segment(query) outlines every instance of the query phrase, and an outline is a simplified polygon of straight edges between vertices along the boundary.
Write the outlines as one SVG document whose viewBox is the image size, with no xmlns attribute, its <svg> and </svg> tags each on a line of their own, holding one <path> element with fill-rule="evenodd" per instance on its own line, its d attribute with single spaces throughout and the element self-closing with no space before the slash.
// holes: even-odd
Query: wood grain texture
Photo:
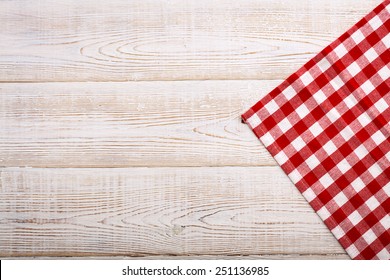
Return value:
<svg viewBox="0 0 390 280">
<path fill-rule="evenodd" d="M 246 125 L 241 123 L 240 115 L 278 84 L 377 5 L 382 0 L 290 0 L 214 0 L 84 0 L 0 1 L 0 256 L 10 258 L 58 258 L 62 257 L 152 259 L 348 259 L 343 249 Z"/>
<path fill-rule="evenodd" d="M 280 255 L 289 254 L 308 255 L 345 254 L 336 240 L 281 170 L 277 167 L 253 167 L 249 168 L 231 167 L 213 168 L 202 167 L 198 168 L 119 168 L 96 169 L 1 168 L 0 231 L 0 256 L 96 256 L 125 255 L 129 256 L 160 255 Z"/>
<path fill-rule="evenodd" d="M 347 260 L 351 258 L 345 253 L 338 254 L 285 254 L 277 255 L 279 254 L 269 255 L 265 254 L 259 255 L 159 255 L 137 256 L 130 256 L 122 255 L 118 256 L 110 255 L 109 257 L 105 256 L 88 256 L 84 257 L 80 256 L 74 257 L 52 257 L 48 256 L 24 257 L 2 257 L 1 260 L 70 260 L 68 259 L 77 260 L 108 260 L 106 259 L 115 260 L 187 260 Z"/>
<path fill-rule="evenodd" d="M 280 81 L 181 81 L 177 82 L 81 83 L 0 83 L 0 166 L 65 167 L 116 167 L 139 166 L 227 166 L 276 165 L 275 161 L 260 143 L 246 124 L 241 123 L 240 115 L 271 89 L 277 85 Z"/>
<path fill-rule="evenodd" d="M 235 79 L 282 79 L 295 70 L 377 5 L 381 0 L 334 0 L 326 1 L 292 0 L 288 1 L 224 0 L 213 1 L 205 0 L 192 1 L 172 0 L 137 0 L 133 1 L 117 0 L 108 1 L 100 0 L 73 1 L 69 0 L 44 0 L 40 1 L 16 0 L 12 1 L 0 1 L 0 81 L 104 81 Z"/>
</svg>

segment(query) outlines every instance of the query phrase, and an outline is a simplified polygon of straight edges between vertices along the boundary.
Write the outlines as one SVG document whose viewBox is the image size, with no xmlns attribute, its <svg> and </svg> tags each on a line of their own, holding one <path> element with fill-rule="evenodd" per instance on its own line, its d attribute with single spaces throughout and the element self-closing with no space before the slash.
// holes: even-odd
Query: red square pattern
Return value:
<svg viewBox="0 0 390 280">
<path fill-rule="evenodd" d="M 242 119 L 247 123 L 341 244 L 352 259 L 390 259 L 390 86 L 390 0 L 386 0 L 335 41 L 328 46 L 242 115 Z"/>
</svg>

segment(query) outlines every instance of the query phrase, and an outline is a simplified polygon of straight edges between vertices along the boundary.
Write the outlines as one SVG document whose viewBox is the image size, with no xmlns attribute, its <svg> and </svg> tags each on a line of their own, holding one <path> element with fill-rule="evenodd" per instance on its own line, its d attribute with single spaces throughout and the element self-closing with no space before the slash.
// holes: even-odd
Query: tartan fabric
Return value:
<svg viewBox="0 0 390 280">
<path fill-rule="evenodd" d="M 390 259 L 390 107 L 390 0 L 386 0 L 339 38 L 332 43 L 242 115 L 242 119 L 246 122 L 345 249 L 352 259 Z"/>
</svg>

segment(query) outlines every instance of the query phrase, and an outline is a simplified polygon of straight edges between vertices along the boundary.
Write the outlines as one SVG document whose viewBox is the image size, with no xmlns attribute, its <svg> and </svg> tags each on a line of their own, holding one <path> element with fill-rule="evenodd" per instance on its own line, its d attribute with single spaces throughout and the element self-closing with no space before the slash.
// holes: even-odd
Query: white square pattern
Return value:
<svg viewBox="0 0 390 280">
<path fill-rule="evenodd" d="M 316 167 L 320 164 L 320 162 L 317 157 L 314 154 L 312 155 L 305 161 L 307 165 L 308 165 L 310 169 L 314 169 Z"/>
<path fill-rule="evenodd" d="M 381 68 L 378 72 L 379 73 L 377 73 L 382 80 L 388 80 L 386 79 L 390 78 L 390 71 L 389 67 L 385 66 Z"/>
<path fill-rule="evenodd" d="M 341 116 L 336 108 L 332 108 L 329 112 L 326 113 L 326 115 L 331 122 L 333 123 L 341 117 Z"/>
<path fill-rule="evenodd" d="M 317 210 L 317 214 L 322 218 L 322 220 L 326 221 L 324 220 L 328 219 L 331 215 L 331 214 L 326 207 L 327 206 L 323 206 L 318 212 Z"/>
<path fill-rule="evenodd" d="M 376 234 L 370 229 L 366 231 L 362 236 L 365 241 L 369 244 L 371 244 L 374 240 L 375 242 L 376 236 Z"/>
<path fill-rule="evenodd" d="M 370 210 L 372 211 L 377 208 L 380 204 L 377 199 L 373 196 L 371 196 L 365 203 Z"/>
<path fill-rule="evenodd" d="M 331 65 L 326 57 L 324 58 L 320 61 L 317 64 L 320 69 L 324 72 L 330 68 L 331 66 Z"/>
<path fill-rule="evenodd" d="M 378 258 L 382 260 L 386 260 L 390 259 L 390 252 L 385 248 L 381 250 L 377 255 Z"/>
<path fill-rule="evenodd" d="M 277 111 L 279 108 L 279 107 L 275 101 L 273 100 L 272 100 L 266 104 L 265 104 L 264 108 L 265 107 L 270 115 Z"/>
<path fill-rule="evenodd" d="M 289 160 L 288 159 L 288 158 L 286 154 L 282 151 L 279 152 L 279 153 L 275 155 L 275 158 L 277 162 L 281 165 L 282 165 Z"/>
<path fill-rule="evenodd" d="M 282 132 L 284 133 L 288 131 L 292 126 L 292 125 L 288 119 L 286 118 L 285 118 L 278 124 L 280 125 L 278 125 Z"/>
<path fill-rule="evenodd" d="M 385 99 L 380 99 L 374 104 L 375 108 L 380 112 L 378 113 L 382 113 L 389 108 L 389 105 L 383 100 Z"/>
<path fill-rule="evenodd" d="M 358 103 L 357 101 L 353 95 L 351 94 L 344 99 L 344 102 L 350 110 L 352 108 Z"/>
<path fill-rule="evenodd" d="M 356 149 L 355 147 L 354 153 L 357 157 L 360 161 L 361 160 L 368 154 L 368 150 L 365 148 L 364 144 L 359 145 Z"/>
<path fill-rule="evenodd" d="M 349 126 L 346 126 L 340 133 L 343 138 L 347 141 L 354 136 L 354 132 L 352 130 Z"/>
<path fill-rule="evenodd" d="M 339 207 L 343 206 L 348 200 L 348 199 L 342 191 L 338 193 L 334 198 L 334 200 Z"/>
<path fill-rule="evenodd" d="M 337 164 L 337 168 L 344 174 L 351 169 L 351 166 L 346 159 L 344 159 Z"/>
<path fill-rule="evenodd" d="M 330 83 L 336 92 L 337 91 L 341 88 L 341 87 L 345 85 L 345 84 L 341 79 L 339 76 L 337 76 L 332 80 L 331 79 Z"/>
<path fill-rule="evenodd" d="M 367 94 L 370 94 L 373 90 L 374 92 L 375 88 L 373 84 L 372 84 L 370 80 L 367 80 L 366 82 L 361 85 L 361 89 Z"/>
<path fill-rule="evenodd" d="M 348 52 L 344 45 L 342 44 L 338 45 L 334 50 L 335 54 L 340 58 L 341 58 L 348 53 Z"/>
<path fill-rule="evenodd" d="M 351 184 L 351 185 L 356 192 L 360 192 L 366 185 L 360 178 L 360 177 L 356 178 Z"/>
<path fill-rule="evenodd" d="M 320 104 L 326 100 L 326 96 L 322 90 L 320 90 L 313 95 L 313 96 L 315 100 L 318 104 Z"/>
<path fill-rule="evenodd" d="M 358 44 L 364 40 L 365 38 L 364 34 L 359 30 L 359 29 L 355 31 L 351 36 L 352 39 L 354 40 L 355 44 Z"/>
<path fill-rule="evenodd" d="M 349 65 L 346 69 L 350 74 L 353 78 L 354 77 L 359 73 L 361 72 L 361 68 L 360 67 L 357 63 L 357 62 L 354 61 L 354 62 Z"/>
<path fill-rule="evenodd" d="M 360 124 L 364 127 L 371 122 L 371 119 L 367 113 L 362 113 L 357 119 Z"/>
<path fill-rule="evenodd" d="M 316 196 L 316 195 L 312 189 L 310 188 L 307 189 L 307 190 L 302 193 L 302 194 L 308 202 L 311 202 Z"/>
<path fill-rule="evenodd" d="M 378 16 L 373 17 L 369 22 L 369 25 L 375 30 L 379 28 L 383 24 L 381 20 Z"/>
<path fill-rule="evenodd" d="M 389 34 L 385 36 L 382 40 L 382 41 L 386 47 L 386 48 L 390 48 L 390 32 Z"/>
<path fill-rule="evenodd" d="M 390 196 L 390 182 L 386 184 L 383 188 L 383 190 L 386 194 L 386 195 Z"/>
<path fill-rule="evenodd" d="M 300 151 L 305 145 L 306 147 L 306 144 L 304 140 L 299 136 L 291 142 L 291 144 L 294 148 L 296 151 Z"/>
<path fill-rule="evenodd" d="M 384 217 L 380 220 L 380 222 L 384 227 L 385 229 L 389 230 L 390 228 L 390 215 L 388 215 Z"/>
<path fill-rule="evenodd" d="M 293 182 L 294 183 L 296 184 L 297 183 L 302 179 L 302 175 L 300 173 L 297 169 L 295 169 L 290 173 L 288 174 L 291 179 Z"/>
<path fill-rule="evenodd" d="M 283 92 L 283 94 L 287 100 L 291 100 L 294 96 L 296 96 L 297 93 L 293 88 L 291 85 L 287 87 Z"/>
<path fill-rule="evenodd" d="M 379 130 L 373 134 L 372 137 L 372 138 L 376 145 L 380 145 L 382 142 L 386 140 L 386 138 L 380 130 Z"/>
<path fill-rule="evenodd" d="M 311 72 L 305 72 L 300 78 L 301 80 L 304 85 L 305 86 L 309 85 L 313 80 L 314 82 L 314 80 L 311 74 L 309 73 Z"/>
<path fill-rule="evenodd" d="M 332 233 L 336 236 L 335 237 L 339 239 L 345 235 L 345 233 L 340 226 L 336 226 L 332 231 L 331 229 Z"/>
<path fill-rule="evenodd" d="M 297 115 L 298 114 L 301 119 L 302 119 L 310 113 L 310 111 L 308 109 L 305 104 L 300 105 L 296 110 Z"/>
<path fill-rule="evenodd" d="M 326 174 L 322 176 L 319 180 L 320 182 L 323 186 L 325 188 L 329 187 L 333 182 L 334 184 L 334 181 L 331 176 L 327 173 Z"/>
<path fill-rule="evenodd" d="M 348 218 L 354 226 L 355 225 L 356 225 L 363 219 L 361 215 L 355 210 L 355 211 L 351 213 L 348 217 Z"/>
<path fill-rule="evenodd" d="M 371 166 L 368 170 L 369 172 L 373 177 L 374 178 L 378 177 L 379 175 L 383 173 L 383 171 L 379 166 L 378 164 L 375 164 Z"/>
<path fill-rule="evenodd" d="M 274 139 L 272 135 L 271 136 L 270 132 L 267 132 L 267 133 L 263 135 L 260 139 L 264 144 L 265 146 L 269 146 L 273 144 L 275 140 Z"/>
<path fill-rule="evenodd" d="M 351 258 L 354 258 L 359 255 L 359 251 L 356 247 L 356 246 L 352 244 L 353 245 L 351 245 L 347 248 L 346 249 L 347 252 Z"/>
<path fill-rule="evenodd" d="M 328 141 L 323 147 L 323 148 L 326 152 L 329 155 L 333 154 L 337 149 L 337 148 L 334 144 L 332 140 Z"/>
<path fill-rule="evenodd" d="M 261 121 L 257 114 L 253 114 L 250 118 L 247 119 L 247 123 L 251 126 L 249 127 L 256 128 L 261 122 Z"/>
<path fill-rule="evenodd" d="M 323 131 L 322 127 L 317 123 L 319 122 L 317 122 L 313 124 L 309 129 L 311 133 L 312 133 L 314 137 L 316 137 L 323 132 Z"/>
<path fill-rule="evenodd" d="M 370 63 L 376 59 L 377 57 L 378 59 L 378 54 L 374 49 L 370 48 L 365 54 L 365 56 Z"/>
</svg>

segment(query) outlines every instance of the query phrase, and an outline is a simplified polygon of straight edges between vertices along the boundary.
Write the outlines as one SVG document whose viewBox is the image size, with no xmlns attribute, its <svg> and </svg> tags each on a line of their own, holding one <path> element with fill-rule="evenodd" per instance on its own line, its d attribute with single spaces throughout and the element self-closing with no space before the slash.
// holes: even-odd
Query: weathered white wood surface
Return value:
<svg viewBox="0 0 390 280">
<path fill-rule="evenodd" d="M 146 166 L 178 166 L 275 165 L 276 163 L 245 124 L 241 123 L 240 114 L 279 83 L 279 81 L 181 81 L 177 82 L 81 83 L 0 83 L 0 166 L 70 167 L 101 167 Z"/>
<path fill-rule="evenodd" d="M 77 257 L 208 258 L 274 258 L 285 259 L 309 258 L 339 259 L 347 256 L 335 239 L 247 127 L 238 119 L 241 113 L 378 4 L 381 0 L 290 0 L 245 0 L 241 1 L 225 0 L 136 0 L 132 1 L 74 0 L 0 1 L 0 257 Z"/>
<path fill-rule="evenodd" d="M 13 1 L 0 1 L 0 81 L 98 81 L 236 79 L 281 79 L 295 70 L 353 24 L 377 4 L 381 0 L 288 0 L 239 0 L 145 0 L 83 0 L 43 0 L 39 1 L 17 0 Z"/>
<path fill-rule="evenodd" d="M 79 256 L 73 257 L 47 256 L 43 256 L 17 257 L 18 260 L 65 260 L 108 260 L 106 259 L 115 260 L 162 260 L 160 259 L 169 260 L 216 260 L 257 260 L 261 259 L 268 260 L 316 260 L 321 259 L 328 260 L 342 260 L 349 259 L 348 255 L 344 253 L 340 254 L 323 254 L 319 255 L 311 254 L 310 255 L 304 254 L 279 254 L 267 255 L 159 255 L 137 256 L 128 256 L 124 255 L 114 256 Z M 2 257 L 2 260 L 12 260 L 16 259 L 16 257 Z"/>
<path fill-rule="evenodd" d="M 224 167 L 164 168 L 55 169 L 45 168 L 1 168 L 0 233 L 0 253 L 5 256 L 32 255 L 72 256 L 83 255 L 200 255 L 210 254 L 225 255 L 298 254 L 307 255 L 344 254 L 343 250 L 325 226 L 281 170 L 276 167 Z"/>
</svg>

